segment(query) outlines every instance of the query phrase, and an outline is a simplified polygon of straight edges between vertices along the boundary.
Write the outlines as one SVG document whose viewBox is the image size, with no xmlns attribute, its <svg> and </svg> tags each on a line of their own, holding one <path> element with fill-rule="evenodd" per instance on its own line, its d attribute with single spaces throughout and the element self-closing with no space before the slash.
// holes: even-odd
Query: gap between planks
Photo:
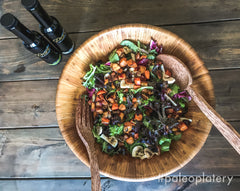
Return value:
<svg viewBox="0 0 240 191">
<path fill-rule="evenodd" d="M 58 77 L 46 78 L 30 79 L 26 79 L 22 78 L 24 79 L 12 80 L 0 80 L 0 83 L 9 82 L 17 82 L 32 81 L 38 81 L 53 80 L 59 80 L 60 76 Z M 240 69 L 240 64 L 238 67 L 230 68 L 218 68 L 210 69 L 212 68 L 207 68 L 209 72 L 219 71 L 223 71 L 236 70 Z M 201 76 L 196 77 L 198 78 Z M 206 68 L 206 65 L 205 66 Z"/>
<path fill-rule="evenodd" d="M 210 20 L 206 21 L 192 22 L 175 23 L 155 25 L 152 25 L 158 27 L 163 27 L 178 26 L 193 25 L 210 24 L 226 22 L 240 21 L 240 18 L 229 18 L 231 19 L 226 19 Z M 96 33 L 101 31 L 107 28 L 102 28 L 104 29 L 94 30 L 80 31 L 74 32 L 76 31 L 68 32 L 68 34 L 74 34 L 89 33 L 96 32 Z M 16 37 L 0 37 L 0 41 L 3 40 L 19 39 Z"/>
<path fill-rule="evenodd" d="M 0 127 L 0 131 L 3 130 L 12 130 L 27 129 L 39 129 L 54 128 L 52 129 L 57 128 L 55 129 L 59 128 L 59 126 L 53 125 L 49 125 L 45 126 L 27 126 L 11 127 Z M 227 120 L 227 122 L 236 122 L 234 123 L 240 122 L 240 120 L 236 119 L 232 120 Z"/>
</svg>

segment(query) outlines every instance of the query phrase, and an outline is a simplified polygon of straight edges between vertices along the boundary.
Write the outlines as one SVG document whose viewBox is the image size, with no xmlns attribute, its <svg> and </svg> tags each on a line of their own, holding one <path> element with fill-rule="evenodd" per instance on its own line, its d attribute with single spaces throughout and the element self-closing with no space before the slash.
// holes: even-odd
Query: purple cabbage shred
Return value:
<svg viewBox="0 0 240 191">
<path fill-rule="evenodd" d="M 149 60 L 146 58 L 141 59 L 137 64 L 140 65 L 147 65 Z"/>
<path fill-rule="evenodd" d="M 88 93 L 89 99 L 92 99 L 92 97 L 94 93 L 96 90 L 95 88 L 91 89 L 86 88 Z"/>
<path fill-rule="evenodd" d="M 156 50 L 157 53 L 160 54 L 162 53 L 163 47 L 162 45 L 158 46 L 156 41 L 152 40 L 150 42 L 150 49 L 152 50 Z"/>
<path fill-rule="evenodd" d="M 178 93 L 174 95 L 173 94 L 173 99 L 179 99 L 184 97 L 188 99 L 188 101 L 192 101 L 190 100 L 192 99 L 190 95 L 188 95 L 187 91 L 183 91 Z"/>
<path fill-rule="evenodd" d="M 105 63 L 105 65 L 110 66 L 111 64 L 110 60 L 109 62 Z"/>
</svg>

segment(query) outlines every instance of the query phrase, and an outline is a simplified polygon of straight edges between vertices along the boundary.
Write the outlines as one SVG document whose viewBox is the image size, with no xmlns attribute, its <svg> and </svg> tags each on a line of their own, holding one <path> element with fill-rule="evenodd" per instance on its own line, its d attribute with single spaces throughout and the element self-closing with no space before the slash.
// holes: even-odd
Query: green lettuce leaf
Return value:
<svg viewBox="0 0 240 191">
<path fill-rule="evenodd" d="M 109 59 L 109 60 L 111 63 L 115 63 L 119 61 L 119 57 L 117 53 L 116 52 L 117 49 L 116 49 L 110 54 Z"/>
<path fill-rule="evenodd" d="M 84 83 L 83 81 L 83 86 L 87 87 L 87 88 L 91 89 L 95 87 L 95 80 L 94 75 L 97 68 L 97 67 L 92 65 L 91 63 L 90 66 L 90 72 L 89 70 L 83 78 L 85 81 Z"/>
<path fill-rule="evenodd" d="M 129 48 L 135 52 L 138 52 L 139 51 L 139 47 L 132 42 L 128 40 L 123 40 L 120 44 L 120 45 L 129 47 Z"/>
<path fill-rule="evenodd" d="M 122 124 L 120 125 L 109 125 L 110 135 L 112 136 L 119 135 L 123 134 L 124 125 Z"/>
<path fill-rule="evenodd" d="M 99 66 L 96 66 L 96 73 L 100 73 L 105 74 L 111 72 L 111 70 L 110 66 L 108 66 L 104 64 L 100 64 Z"/>
<path fill-rule="evenodd" d="M 165 152 L 170 150 L 170 147 L 172 139 L 166 137 L 162 137 L 159 141 L 159 145 L 161 145 L 161 151 Z"/>
<path fill-rule="evenodd" d="M 172 90 L 169 95 L 171 96 L 171 97 L 179 92 L 180 88 L 177 84 L 173 84 L 170 88 Z"/>
</svg>

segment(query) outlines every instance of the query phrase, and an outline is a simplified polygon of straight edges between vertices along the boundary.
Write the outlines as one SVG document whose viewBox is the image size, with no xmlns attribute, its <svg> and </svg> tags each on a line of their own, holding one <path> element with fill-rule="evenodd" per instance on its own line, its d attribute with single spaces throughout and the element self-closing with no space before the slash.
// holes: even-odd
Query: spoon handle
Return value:
<svg viewBox="0 0 240 191">
<path fill-rule="evenodd" d="M 240 136 L 236 130 L 227 122 L 213 109 L 201 95 L 190 86 L 188 86 L 187 89 L 186 89 L 194 101 L 200 109 L 211 122 L 221 133 L 232 146 L 238 153 L 240 156 Z"/>
</svg>

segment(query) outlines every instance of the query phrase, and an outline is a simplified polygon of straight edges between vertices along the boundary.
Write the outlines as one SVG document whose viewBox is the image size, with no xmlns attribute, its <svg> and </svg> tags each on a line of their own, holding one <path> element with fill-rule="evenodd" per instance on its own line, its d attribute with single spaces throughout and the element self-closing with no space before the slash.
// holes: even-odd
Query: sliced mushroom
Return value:
<svg viewBox="0 0 240 191">
<path fill-rule="evenodd" d="M 132 157 L 136 157 L 140 158 L 144 156 L 144 151 L 143 147 L 139 145 L 140 146 L 135 146 L 132 151 Z"/>
<path fill-rule="evenodd" d="M 163 74 L 163 80 L 168 82 L 168 84 L 173 84 L 175 82 L 175 78 L 171 77 L 167 76 L 169 75 Z"/>
<path fill-rule="evenodd" d="M 103 131 L 101 126 L 99 126 L 95 129 L 97 130 L 97 134 L 101 136 L 100 137 L 110 144 L 114 147 L 116 147 L 118 143 L 118 140 L 113 136 L 107 137 L 106 135 L 102 134 Z"/>
<path fill-rule="evenodd" d="M 118 144 L 118 140 L 113 136 L 107 137 L 106 135 L 102 134 L 101 133 L 100 137 L 110 144 L 115 148 Z"/>
<path fill-rule="evenodd" d="M 184 117 L 180 117 L 180 121 L 181 121 L 188 120 L 186 121 L 192 122 L 192 119 L 186 118 Z"/>
<path fill-rule="evenodd" d="M 175 78 L 171 77 L 170 78 L 167 74 L 166 76 L 165 70 L 163 64 L 161 66 L 162 73 L 162 77 L 163 81 L 167 81 L 169 85 L 170 84 L 173 84 L 175 82 Z"/>
<path fill-rule="evenodd" d="M 136 61 L 135 54 L 133 53 L 131 53 L 131 57 L 134 62 Z"/>
<path fill-rule="evenodd" d="M 130 67 L 129 70 L 130 73 L 131 71 L 132 75 L 135 71 L 135 68 Z"/>
<path fill-rule="evenodd" d="M 125 46 L 123 48 L 124 53 L 127 54 L 131 53 L 132 51 L 129 47 Z"/>
<path fill-rule="evenodd" d="M 108 73 L 107 72 L 104 76 L 104 79 L 106 79 L 110 78 L 110 74 Z"/>
<path fill-rule="evenodd" d="M 149 159 L 153 157 L 155 155 L 160 155 L 160 151 L 159 148 L 157 152 L 155 152 L 148 148 L 145 148 L 144 151 L 144 155 L 140 158 L 143 159 Z"/>
<path fill-rule="evenodd" d="M 97 126 L 96 128 L 98 136 L 99 135 L 101 135 L 103 131 L 101 126 Z"/>
<path fill-rule="evenodd" d="M 144 151 L 144 156 L 141 157 L 141 159 L 146 159 L 144 158 L 150 159 L 154 154 L 149 148 L 145 148 Z"/>
<path fill-rule="evenodd" d="M 126 85 L 125 80 L 121 80 L 120 85 L 120 86 L 122 89 L 129 88 L 134 88 L 134 84 L 133 83 L 131 84 L 127 84 Z"/>
</svg>

